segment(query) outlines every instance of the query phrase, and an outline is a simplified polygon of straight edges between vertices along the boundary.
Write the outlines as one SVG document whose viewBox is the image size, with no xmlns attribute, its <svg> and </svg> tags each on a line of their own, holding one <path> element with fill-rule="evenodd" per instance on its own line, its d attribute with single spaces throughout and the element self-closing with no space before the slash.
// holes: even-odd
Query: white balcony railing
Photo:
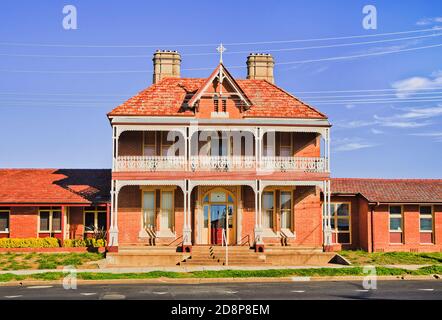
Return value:
<svg viewBox="0 0 442 320">
<path fill-rule="evenodd" d="M 119 156 L 116 160 L 116 170 L 119 171 L 169 171 L 171 170 L 182 171 L 186 170 L 186 166 L 187 162 L 184 156 Z"/>
<path fill-rule="evenodd" d="M 115 170 L 124 172 L 131 171 L 227 171 L 248 171 L 259 170 L 285 172 L 287 171 L 310 172 L 327 172 L 327 159 L 323 157 L 262 157 L 258 164 L 255 156 L 191 156 L 189 161 L 183 156 L 120 156 L 116 158 L 115 166 Z"/>
<path fill-rule="evenodd" d="M 264 170 L 283 171 L 281 172 L 290 171 L 316 172 L 326 172 L 327 168 L 326 163 L 326 158 L 322 157 L 262 157 L 260 165 L 260 169 Z"/>
<path fill-rule="evenodd" d="M 256 156 L 190 156 L 190 169 L 193 171 L 232 171 L 251 170 L 255 169 L 256 165 Z"/>
</svg>

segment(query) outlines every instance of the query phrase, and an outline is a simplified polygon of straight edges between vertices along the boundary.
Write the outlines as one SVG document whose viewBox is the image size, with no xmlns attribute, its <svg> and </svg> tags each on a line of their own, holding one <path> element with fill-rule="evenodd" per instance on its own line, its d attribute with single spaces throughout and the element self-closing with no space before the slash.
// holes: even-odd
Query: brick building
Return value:
<svg viewBox="0 0 442 320">
<path fill-rule="evenodd" d="M 252 246 L 259 252 L 270 246 L 287 246 L 314 250 L 363 249 L 369 251 L 440 251 L 442 247 L 442 180 L 330 179 L 330 123 L 326 115 L 301 101 L 274 84 L 273 57 L 267 54 L 250 54 L 247 59 L 247 79 L 235 79 L 221 61 L 207 78 L 184 78 L 180 71 L 181 57 L 176 51 L 157 51 L 153 58 L 154 65 L 153 84 L 107 114 L 113 133 L 113 170 L 0 170 L 0 237 L 37 237 L 54 236 L 61 239 L 87 237 L 92 229 L 105 226 L 109 232 L 108 250 L 116 252 L 120 246 L 150 245 L 176 247 L 189 252 L 196 246 L 228 244 L 232 246 Z"/>
</svg>

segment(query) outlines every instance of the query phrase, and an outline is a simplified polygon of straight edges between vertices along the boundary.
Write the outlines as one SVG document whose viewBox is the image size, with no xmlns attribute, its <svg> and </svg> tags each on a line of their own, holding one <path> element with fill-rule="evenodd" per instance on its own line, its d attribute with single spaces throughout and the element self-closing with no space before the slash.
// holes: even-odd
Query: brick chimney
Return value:
<svg viewBox="0 0 442 320">
<path fill-rule="evenodd" d="M 153 82 L 154 84 L 158 82 L 163 78 L 168 77 L 175 77 L 180 78 L 180 69 L 181 59 L 180 55 L 177 51 L 165 50 L 157 50 L 153 56 L 153 65 L 154 69 L 153 76 Z"/>
<path fill-rule="evenodd" d="M 271 54 L 259 53 L 251 53 L 247 58 L 247 79 L 261 79 L 269 81 L 270 83 L 274 83 L 274 76 L 273 72 L 274 68 L 274 60 Z"/>
</svg>

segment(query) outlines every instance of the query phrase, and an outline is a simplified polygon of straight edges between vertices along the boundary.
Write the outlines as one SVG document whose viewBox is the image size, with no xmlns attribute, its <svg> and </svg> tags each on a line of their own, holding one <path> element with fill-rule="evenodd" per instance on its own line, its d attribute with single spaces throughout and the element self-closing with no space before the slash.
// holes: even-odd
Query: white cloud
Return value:
<svg viewBox="0 0 442 320">
<path fill-rule="evenodd" d="M 413 136 L 427 137 L 434 138 L 434 141 L 438 142 L 442 142 L 442 132 L 423 132 L 419 133 L 415 133 L 409 134 Z"/>
<path fill-rule="evenodd" d="M 433 24 L 442 23 L 442 17 L 435 17 L 431 18 L 423 18 L 417 21 L 416 24 L 416 25 L 421 26 L 431 25 Z"/>
<path fill-rule="evenodd" d="M 360 138 L 345 138 L 343 139 L 337 139 L 333 140 L 333 149 L 332 147 L 333 152 L 341 152 L 352 151 L 369 148 L 377 146 L 377 144 L 365 141 Z"/>
<path fill-rule="evenodd" d="M 373 144 L 367 143 L 351 142 L 349 142 L 351 143 L 344 144 L 339 146 L 333 149 L 337 152 L 350 151 L 373 147 L 377 145 Z"/>
<path fill-rule="evenodd" d="M 381 122 L 380 125 L 385 127 L 402 128 L 417 128 L 427 126 L 432 124 L 429 122 L 408 122 L 388 121 L 383 121 L 385 122 Z"/>
<path fill-rule="evenodd" d="M 381 130 L 373 128 L 371 128 L 371 132 L 374 134 L 379 135 L 377 134 L 382 134 L 385 133 Z"/>
<path fill-rule="evenodd" d="M 433 88 L 435 89 L 442 88 L 442 71 L 437 71 L 432 73 L 430 77 L 415 76 L 394 82 L 392 85 L 393 88 L 396 89 L 396 96 L 399 98 L 405 98 L 410 96 L 417 92 L 427 88 Z"/>
</svg>

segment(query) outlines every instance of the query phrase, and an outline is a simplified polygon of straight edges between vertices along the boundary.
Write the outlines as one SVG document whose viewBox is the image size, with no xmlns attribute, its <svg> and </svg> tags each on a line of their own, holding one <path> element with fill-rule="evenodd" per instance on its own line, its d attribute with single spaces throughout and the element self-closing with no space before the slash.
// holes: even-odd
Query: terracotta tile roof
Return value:
<svg viewBox="0 0 442 320">
<path fill-rule="evenodd" d="M 204 84 L 208 78 L 165 78 L 139 93 L 111 111 L 107 116 L 194 116 L 193 109 L 188 108 L 187 103 L 198 91 Z M 286 92 L 282 89 L 264 80 L 258 80 L 244 79 L 236 81 L 240 88 L 251 102 L 252 106 L 244 113 L 244 117 L 306 118 L 311 118 L 324 119 L 328 117 Z"/>
<path fill-rule="evenodd" d="M 333 178 L 331 181 L 331 190 L 333 194 L 360 194 L 366 198 L 369 202 L 382 202 L 386 203 L 390 202 L 405 203 L 437 203 L 442 202 L 442 179 L 371 179 L 349 178 Z"/>
<path fill-rule="evenodd" d="M 29 203 L 36 204 L 40 203 L 53 204 L 59 204 L 63 203 L 70 204 L 80 204 L 101 203 L 108 202 L 110 197 L 111 174 L 111 170 L 105 169 L 0 169 L 0 203 Z"/>
</svg>

